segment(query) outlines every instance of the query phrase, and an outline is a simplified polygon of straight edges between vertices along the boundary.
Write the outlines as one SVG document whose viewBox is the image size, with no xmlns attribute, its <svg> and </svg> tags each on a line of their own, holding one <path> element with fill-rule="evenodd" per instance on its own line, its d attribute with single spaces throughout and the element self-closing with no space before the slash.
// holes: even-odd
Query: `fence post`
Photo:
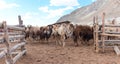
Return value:
<svg viewBox="0 0 120 64">
<path fill-rule="evenodd" d="M 96 26 L 95 17 L 94 15 L 93 22 L 93 28 L 94 32 L 93 30 L 93 36 L 94 48 L 96 51 L 96 41 L 95 43 L 96 39 Z"/>
<path fill-rule="evenodd" d="M 14 64 L 13 61 L 12 56 L 10 52 L 10 46 L 8 34 L 8 29 L 7 28 L 6 21 L 3 21 L 4 34 L 4 38 L 5 44 L 7 48 L 6 57 L 5 55 L 6 63 L 7 64 Z"/>
<path fill-rule="evenodd" d="M 96 43 L 96 52 L 99 52 L 99 48 L 98 37 L 98 17 L 96 15 L 96 30 L 95 28 L 96 34 L 96 39 L 95 37 L 96 41 L 95 40 Z"/>
<path fill-rule="evenodd" d="M 20 28 L 23 24 L 23 19 L 22 21 L 20 14 L 18 17 L 19 24 Z"/>
<path fill-rule="evenodd" d="M 105 34 L 105 13 L 103 13 L 102 20 L 102 34 Z M 103 35 L 101 36 L 102 42 L 102 51 L 105 52 L 104 49 L 105 51 L 105 44 L 104 39 L 105 41 L 105 36 Z"/>
</svg>

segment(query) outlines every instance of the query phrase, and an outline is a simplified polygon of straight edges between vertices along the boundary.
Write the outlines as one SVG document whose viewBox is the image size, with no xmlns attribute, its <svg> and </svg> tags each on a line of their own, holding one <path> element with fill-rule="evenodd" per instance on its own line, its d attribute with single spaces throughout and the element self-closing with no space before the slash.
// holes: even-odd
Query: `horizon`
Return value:
<svg viewBox="0 0 120 64">
<path fill-rule="evenodd" d="M 59 18 L 65 15 L 70 13 L 78 8 L 88 5 L 97 0 L 28 0 L 30 1 L 26 0 L 25 1 L 17 0 L 0 0 L 0 22 L 4 21 L 8 22 L 6 23 L 12 25 L 17 25 L 19 23 L 18 20 L 18 15 L 21 15 L 22 21 L 23 19 L 23 24 L 26 25 L 40 26 L 44 26 L 46 25 L 55 23 Z"/>
</svg>

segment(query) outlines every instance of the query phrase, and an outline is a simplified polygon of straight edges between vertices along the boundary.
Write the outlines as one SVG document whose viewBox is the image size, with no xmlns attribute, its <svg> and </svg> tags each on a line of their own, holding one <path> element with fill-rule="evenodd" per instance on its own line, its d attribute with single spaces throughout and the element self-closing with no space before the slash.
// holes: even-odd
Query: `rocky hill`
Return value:
<svg viewBox="0 0 120 64">
<path fill-rule="evenodd" d="M 93 20 L 93 17 L 97 15 L 99 18 L 100 19 L 102 15 L 103 12 L 107 13 L 106 14 L 106 19 L 115 18 L 116 17 L 120 17 L 120 0 L 97 0 L 97 1 L 92 3 L 92 4 L 79 8 L 75 10 L 71 13 L 63 16 L 56 22 L 58 22 L 67 21 L 65 20 L 70 21 L 75 24 L 92 24 Z"/>
</svg>

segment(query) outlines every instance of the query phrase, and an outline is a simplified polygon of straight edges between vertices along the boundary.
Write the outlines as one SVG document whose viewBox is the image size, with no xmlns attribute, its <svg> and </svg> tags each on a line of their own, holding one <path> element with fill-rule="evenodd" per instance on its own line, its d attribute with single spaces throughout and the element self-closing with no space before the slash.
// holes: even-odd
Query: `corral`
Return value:
<svg viewBox="0 0 120 64">
<path fill-rule="evenodd" d="M 104 53 L 96 53 L 94 48 L 96 48 L 96 51 L 98 51 L 104 44 L 100 46 L 99 43 L 96 41 L 100 41 L 97 39 L 99 36 L 99 31 L 95 29 L 99 27 L 98 26 L 96 22 L 94 25 L 94 39 L 87 41 L 91 44 L 89 46 L 87 45 L 83 45 L 80 43 L 80 39 L 78 42 L 80 45 L 77 47 L 75 47 L 73 42 L 74 42 L 72 38 L 69 38 L 65 40 L 66 44 L 65 48 L 58 45 L 56 45 L 55 40 L 52 36 L 49 40 L 49 41 L 44 40 L 40 41 L 37 41 L 33 39 L 26 39 L 26 41 L 24 39 L 24 32 L 23 34 L 24 27 L 18 27 L 14 26 L 15 32 L 14 34 L 14 30 L 12 33 L 7 30 L 6 30 L 9 26 L 11 30 L 11 26 L 5 24 L 7 28 L 4 29 L 4 31 L 1 35 L 3 34 L 3 37 L 7 38 L 5 40 L 2 41 L 11 45 L 12 46 L 6 48 L 8 53 L 7 54 L 9 55 L 5 55 L 4 52 L 4 51 L 0 53 L 0 59 L 3 55 L 6 57 L 1 59 L 0 60 L 0 64 L 6 64 L 5 61 L 6 59 L 8 63 L 9 62 L 12 62 L 7 64 L 11 64 L 42 64 L 119 64 L 120 61 L 119 56 L 116 55 L 114 51 L 110 49 L 106 49 L 102 47 L 102 49 L 104 52 L 104 49 L 108 51 Z M 13 38 L 8 40 L 8 35 L 13 35 L 15 36 L 13 40 Z M 19 47 L 21 47 L 16 51 L 14 51 L 14 50 Z M 16 44 L 12 42 L 17 42 L 20 44 Z M 0 47 L 2 47 L 4 46 L 4 42 L 3 45 L 0 45 Z M 3 48 L 1 48 L 1 50 L 6 50 Z M 26 54 L 25 56 L 21 57 L 21 56 L 25 54 Z M 17 62 L 17 60 L 19 57 L 20 59 Z M 25 45 L 25 41 L 26 43 L 27 41 L 27 45 Z M 7 36 L 4 36 L 5 33 Z M 27 50 L 27 55 L 26 52 L 26 48 Z M 15 35 L 18 35 L 18 37 L 16 36 Z M 2 24 L 0 25 L 5 25 L 3 24 Z M 11 49 L 8 48 L 12 47 L 11 48 Z M 94 41 L 94 46 L 93 44 Z M 4 21 L 3 23 L 5 23 Z M 96 35 L 97 33 L 98 35 Z M 104 41 L 104 39 L 102 40 Z M 13 30 L 13 27 L 12 28 Z M 10 43 L 11 42 L 13 43 Z M 14 45 L 16 46 L 13 46 Z M 17 54 L 19 55 L 16 55 Z"/>
</svg>

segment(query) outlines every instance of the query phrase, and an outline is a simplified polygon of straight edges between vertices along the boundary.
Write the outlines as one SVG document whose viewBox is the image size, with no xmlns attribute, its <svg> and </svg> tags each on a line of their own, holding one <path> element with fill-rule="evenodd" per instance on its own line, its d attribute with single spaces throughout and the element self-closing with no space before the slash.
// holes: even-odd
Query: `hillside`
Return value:
<svg viewBox="0 0 120 64">
<path fill-rule="evenodd" d="M 97 0 L 97 1 L 92 3 L 92 4 L 79 8 L 75 10 L 69 14 L 63 16 L 59 19 L 58 20 L 57 22 L 67 21 L 66 20 L 70 21 L 75 24 L 87 24 L 85 23 L 90 24 L 91 24 L 94 16 L 98 15 L 100 18 L 103 12 L 107 13 L 106 14 L 106 18 L 108 19 L 118 17 L 120 17 L 120 0 Z"/>
</svg>

